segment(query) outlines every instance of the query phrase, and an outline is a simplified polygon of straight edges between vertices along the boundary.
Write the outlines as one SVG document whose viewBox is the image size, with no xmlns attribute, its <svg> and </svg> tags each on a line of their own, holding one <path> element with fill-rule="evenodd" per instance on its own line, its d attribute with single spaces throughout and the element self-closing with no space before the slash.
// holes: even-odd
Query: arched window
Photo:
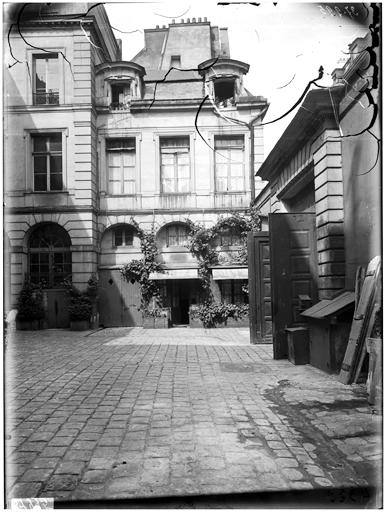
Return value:
<svg viewBox="0 0 386 512">
<path fill-rule="evenodd" d="M 70 249 L 71 241 L 67 232 L 61 226 L 51 223 L 40 226 L 34 230 L 30 237 L 28 254 L 29 258 L 29 275 L 31 282 L 38 284 L 39 283 L 48 288 L 57 287 L 61 285 L 65 279 L 71 279 L 72 267 L 72 261 Z"/>
</svg>

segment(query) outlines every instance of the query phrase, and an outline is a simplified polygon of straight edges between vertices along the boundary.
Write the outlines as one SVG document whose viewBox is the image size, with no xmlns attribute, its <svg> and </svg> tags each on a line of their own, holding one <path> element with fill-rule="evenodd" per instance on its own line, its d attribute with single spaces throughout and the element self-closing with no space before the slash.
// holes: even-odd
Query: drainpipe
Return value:
<svg viewBox="0 0 386 512">
<path fill-rule="evenodd" d="M 249 129 L 250 133 L 250 177 L 251 199 L 251 205 L 252 207 L 255 197 L 255 171 L 254 167 L 255 161 L 254 136 L 254 123 L 264 115 L 268 107 L 261 112 L 250 121 L 249 123 L 245 123 Z"/>
</svg>

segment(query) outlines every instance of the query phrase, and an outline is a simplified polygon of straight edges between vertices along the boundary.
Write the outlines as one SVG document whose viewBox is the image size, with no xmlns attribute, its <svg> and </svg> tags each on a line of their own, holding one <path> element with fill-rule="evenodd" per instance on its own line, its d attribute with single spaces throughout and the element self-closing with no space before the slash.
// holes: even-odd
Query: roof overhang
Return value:
<svg viewBox="0 0 386 512">
<path fill-rule="evenodd" d="M 261 166 L 256 175 L 260 177 L 264 180 L 270 180 L 276 175 L 280 173 L 283 162 L 287 162 L 291 159 L 293 154 L 303 145 L 304 141 L 317 131 L 328 120 L 332 120 L 336 124 L 333 110 L 338 111 L 338 105 L 344 95 L 345 86 L 336 86 L 329 88 L 320 88 L 309 91 L 303 102 L 300 106 L 296 114 Z"/>
</svg>

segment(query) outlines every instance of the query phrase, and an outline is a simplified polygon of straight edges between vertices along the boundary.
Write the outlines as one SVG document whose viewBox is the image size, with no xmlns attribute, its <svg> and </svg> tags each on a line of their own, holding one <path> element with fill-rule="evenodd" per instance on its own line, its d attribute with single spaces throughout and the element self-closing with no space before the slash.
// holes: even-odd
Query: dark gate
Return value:
<svg viewBox="0 0 386 512">
<path fill-rule="evenodd" d="M 249 280 L 248 284 L 249 292 L 250 316 L 250 337 L 252 343 L 272 343 L 272 324 L 271 301 L 270 253 L 268 232 L 248 233 L 248 258 L 249 266 L 248 270 Z"/>
<path fill-rule="evenodd" d="M 269 229 L 271 254 L 272 286 L 273 348 L 275 359 L 285 358 L 287 354 L 287 344 L 285 328 L 304 322 L 300 316 L 299 295 L 308 295 L 314 304 L 317 300 L 317 261 L 315 227 L 315 213 L 277 213 L 269 215 Z"/>
<path fill-rule="evenodd" d="M 106 327 L 133 326 L 142 326 L 142 314 L 139 309 L 140 305 L 140 289 L 137 283 L 132 284 L 121 278 L 120 270 L 116 269 L 101 269 L 99 273 L 100 282 L 99 295 L 99 318 L 100 324 Z"/>
</svg>

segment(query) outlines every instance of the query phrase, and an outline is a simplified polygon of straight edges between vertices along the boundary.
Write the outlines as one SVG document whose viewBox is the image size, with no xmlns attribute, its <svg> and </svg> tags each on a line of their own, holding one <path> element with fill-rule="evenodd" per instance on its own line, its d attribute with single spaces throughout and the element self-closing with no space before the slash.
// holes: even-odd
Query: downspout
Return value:
<svg viewBox="0 0 386 512">
<path fill-rule="evenodd" d="M 254 136 L 254 123 L 260 118 L 264 115 L 268 108 L 267 106 L 265 110 L 264 109 L 248 123 L 245 124 L 249 128 L 250 134 L 250 176 L 251 198 L 251 207 L 255 199 L 255 171 L 254 167 L 255 163 L 255 159 Z"/>
</svg>

